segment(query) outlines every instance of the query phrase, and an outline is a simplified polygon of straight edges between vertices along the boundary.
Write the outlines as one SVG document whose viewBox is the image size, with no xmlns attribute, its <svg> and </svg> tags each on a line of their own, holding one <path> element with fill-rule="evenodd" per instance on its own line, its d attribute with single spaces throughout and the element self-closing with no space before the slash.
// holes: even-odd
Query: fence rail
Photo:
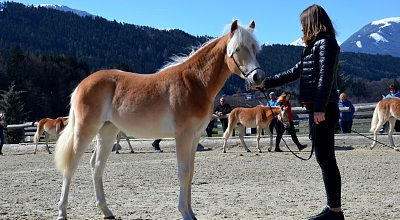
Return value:
<svg viewBox="0 0 400 220">
<path fill-rule="evenodd" d="M 355 112 L 353 122 L 353 130 L 360 131 L 365 131 L 370 129 L 370 125 L 374 109 L 377 103 L 362 103 L 360 104 L 354 104 Z M 308 132 L 308 115 L 306 109 L 303 107 L 292 107 L 292 112 L 293 114 L 295 127 L 297 132 Z M 6 126 L 9 129 L 20 129 L 24 134 L 24 138 L 23 142 L 33 142 L 33 137 L 36 131 L 37 122 L 26 122 L 22 124 L 15 124 Z M 222 127 L 221 123 L 216 119 L 215 125 L 216 129 L 212 134 L 223 135 Z M 255 134 L 255 129 L 246 128 L 246 135 Z M 340 112 L 346 112 L 350 111 L 348 107 L 340 108 Z M 238 129 L 235 129 L 235 133 L 238 134 Z M 213 118 L 217 119 L 219 117 L 215 116 Z M 207 134 L 204 130 L 203 135 Z"/>
</svg>

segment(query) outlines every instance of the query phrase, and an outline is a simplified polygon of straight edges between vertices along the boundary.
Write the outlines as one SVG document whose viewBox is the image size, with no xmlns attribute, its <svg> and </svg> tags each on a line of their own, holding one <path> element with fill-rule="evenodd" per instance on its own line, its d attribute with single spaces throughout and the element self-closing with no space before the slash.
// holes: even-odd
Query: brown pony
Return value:
<svg viewBox="0 0 400 220">
<path fill-rule="evenodd" d="M 61 132 L 65 127 L 68 123 L 68 117 L 58 117 L 60 118 L 53 119 L 49 118 L 45 118 L 41 119 L 38 123 L 36 132 L 34 136 L 34 142 L 36 145 L 35 149 L 34 154 L 36 154 L 38 143 L 42 134 L 44 133 L 45 137 L 46 147 L 46 149 L 50 155 L 51 153 L 50 149 L 49 151 L 48 142 L 50 136 L 59 136 Z"/>
<path fill-rule="evenodd" d="M 370 148 L 371 149 L 372 149 L 376 146 L 377 142 L 377 135 L 381 127 L 389 120 L 389 124 L 388 137 L 390 145 L 394 150 L 398 150 L 394 143 L 392 135 L 394 128 L 396 120 L 396 119 L 400 119 L 400 98 L 392 97 L 393 98 L 388 98 L 384 99 L 379 102 L 378 103 L 374 111 L 373 117 L 371 123 L 371 127 L 370 132 L 374 132 L 374 139 L 373 143 Z"/>
<path fill-rule="evenodd" d="M 129 138 L 124 132 L 120 131 L 117 135 L 116 140 L 115 150 L 118 155 L 119 153 L 119 148 L 118 150 L 119 143 L 121 138 L 124 137 L 126 140 L 130 149 L 130 153 L 134 153 L 134 151 L 130 143 Z"/>
<path fill-rule="evenodd" d="M 269 125 L 274 118 L 277 118 L 285 124 L 288 120 L 288 115 L 285 107 L 257 106 L 253 108 L 237 108 L 233 109 L 229 115 L 228 127 L 224 134 L 223 152 L 226 153 L 226 147 L 227 141 L 236 125 L 238 126 L 239 130 L 239 139 L 240 137 L 242 147 L 248 152 L 251 152 L 246 145 L 244 141 L 245 127 L 253 128 L 257 128 L 257 148 L 259 153 L 262 152 L 259 145 L 259 141 L 261 137 L 261 130 L 264 129 L 269 134 L 270 140 L 270 146 L 267 151 L 271 151 L 273 143 L 273 135 L 269 129 Z"/>
<path fill-rule="evenodd" d="M 174 63 L 170 64 L 154 74 L 136 74 L 115 70 L 101 70 L 90 75 L 79 84 L 71 96 L 71 104 L 69 116 L 69 122 L 59 138 L 55 152 L 55 159 L 56 165 L 63 175 L 63 183 L 59 206 L 58 219 L 67 219 L 68 196 L 72 177 L 86 148 L 97 134 L 97 145 L 90 162 L 96 198 L 96 203 L 106 219 L 114 218 L 113 214 L 107 205 L 104 193 L 102 179 L 107 159 L 111 153 L 114 140 L 120 130 L 129 135 L 141 138 L 156 138 L 175 137 L 180 191 L 178 208 L 182 215 L 184 220 L 191 220 L 196 219 L 191 204 L 191 191 L 194 168 L 194 158 L 201 135 L 207 126 L 211 118 L 213 110 L 213 103 L 218 93 L 231 73 L 235 73 L 245 79 L 250 86 L 259 86 L 265 78 L 265 73 L 261 70 L 256 57 L 259 46 L 253 35 L 255 23 L 251 23 L 249 27 L 240 26 L 235 20 L 231 25 L 229 33 L 221 37 L 210 41 L 185 58 L 177 58 Z"/>
</svg>

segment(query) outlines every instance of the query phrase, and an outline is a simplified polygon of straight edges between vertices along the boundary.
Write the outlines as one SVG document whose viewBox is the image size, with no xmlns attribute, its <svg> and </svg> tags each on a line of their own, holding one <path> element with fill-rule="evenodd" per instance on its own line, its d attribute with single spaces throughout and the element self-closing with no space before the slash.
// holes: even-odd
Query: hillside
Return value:
<svg viewBox="0 0 400 220">
<path fill-rule="evenodd" d="M 100 17 L 80 16 L 70 12 L 66 12 L 40 7 L 27 6 L 17 3 L 0 3 L 0 25 L 4 31 L 0 31 L 0 90 L 7 90 L 14 80 L 16 89 L 26 91 L 21 99 L 26 105 L 27 111 L 32 112 L 30 115 L 34 120 L 43 116 L 50 117 L 63 115 L 67 113 L 69 94 L 80 81 L 92 72 L 105 68 L 115 68 L 142 73 L 152 73 L 164 65 L 174 54 L 187 54 L 191 52 L 192 48 L 198 46 L 212 38 L 208 36 L 192 36 L 180 30 L 161 30 L 153 28 L 109 21 Z M 352 101 L 360 101 L 373 102 L 380 99 L 381 95 L 387 93 L 387 85 L 400 81 L 400 58 L 386 55 L 376 55 L 348 52 L 342 52 L 341 56 L 339 85 L 342 91 L 348 92 Z M 299 61 L 303 47 L 276 44 L 267 46 L 263 45 L 258 55 L 260 64 L 267 74 L 274 74 L 292 67 Z M 221 94 L 231 95 L 245 91 L 243 80 L 232 74 L 222 89 Z M 294 105 L 298 88 L 298 81 L 274 90 L 278 93 L 284 90 L 291 90 L 293 94 Z"/>
</svg>

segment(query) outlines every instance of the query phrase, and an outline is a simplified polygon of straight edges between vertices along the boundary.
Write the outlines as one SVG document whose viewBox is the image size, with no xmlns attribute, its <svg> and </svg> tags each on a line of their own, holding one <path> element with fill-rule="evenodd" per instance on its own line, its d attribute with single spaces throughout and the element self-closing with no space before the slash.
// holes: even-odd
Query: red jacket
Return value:
<svg viewBox="0 0 400 220">
<path fill-rule="evenodd" d="M 277 105 L 280 106 L 282 105 L 286 107 L 288 115 L 288 119 L 289 121 L 293 121 L 292 111 L 291 110 L 291 106 L 290 102 L 283 100 L 278 100 L 278 101 Z"/>
</svg>

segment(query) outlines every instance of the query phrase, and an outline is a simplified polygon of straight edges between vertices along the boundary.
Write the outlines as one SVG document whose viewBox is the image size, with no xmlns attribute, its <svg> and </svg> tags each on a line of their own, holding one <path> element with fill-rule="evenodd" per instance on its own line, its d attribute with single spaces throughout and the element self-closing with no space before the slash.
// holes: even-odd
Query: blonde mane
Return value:
<svg viewBox="0 0 400 220">
<path fill-rule="evenodd" d="M 244 41 L 248 45 L 257 45 L 255 49 L 256 53 L 258 53 L 259 49 L 259 44 L 257 40 L 253 34 L 253 29 L 250 28 L 246 26 L 242 25 L 239 24 L 237 29 L 233 32 L 235 33 L 228 45 L 228 50 L 231 48 L 236 48 L 240 46 Z M 192 46 L 191 51 L 188 55 L 182 54 L 178 55 L 174 55 L 170 58 L 171 60 L 172 61 L 168 62 L 160 68 L 157 72 L 160 72 L 171 67 L 178 65 L 184 62 L 191 57 L 197 53 L 203 48 L 212 42 L 221 38 L 213 38 L 197 47 Z M 229 24 L 225 26 L 224 33 L 228 31 L 231 27 L 231 24 Z"/>
</svg>

